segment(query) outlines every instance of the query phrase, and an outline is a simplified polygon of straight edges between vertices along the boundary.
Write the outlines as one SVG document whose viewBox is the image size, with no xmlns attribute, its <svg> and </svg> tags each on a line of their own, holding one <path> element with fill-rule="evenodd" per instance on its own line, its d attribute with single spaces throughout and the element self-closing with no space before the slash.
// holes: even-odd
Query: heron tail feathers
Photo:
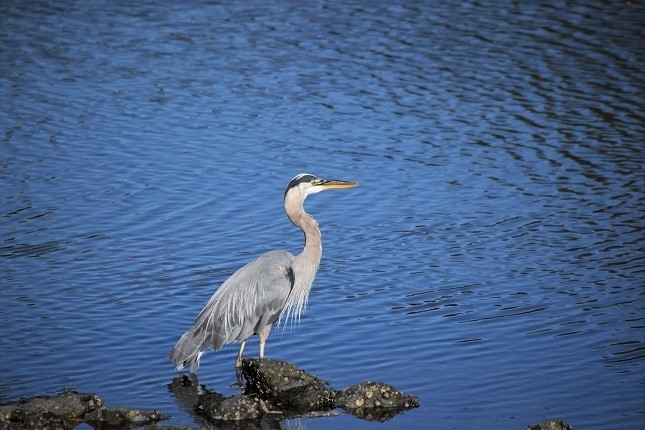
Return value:
<svg viewBox="0 0 645 430">
<path fill-rule="evenodd" d="M 206 344 L 207 337 L 204 331 L 197 332 L 193 330 L 189 330 L 178 340 L 176 344 L 169 352 L 167 357 L 178 370 L 182 370 L 185 365 L 190 365 L 190 373 L 195 373 L 198 369 L 203 351 L 209 347 Z"/>
</svg>

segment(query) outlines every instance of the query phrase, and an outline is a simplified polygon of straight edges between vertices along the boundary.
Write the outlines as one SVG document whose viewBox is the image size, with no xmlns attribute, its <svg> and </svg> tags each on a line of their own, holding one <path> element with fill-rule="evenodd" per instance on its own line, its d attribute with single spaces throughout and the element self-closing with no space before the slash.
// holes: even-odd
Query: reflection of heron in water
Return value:
<svg viewBox="0 0 645 430">
<path fill-rule="evenodd" d="M 190 364 L 190 372 L 194 373 L 198 369 L 203 352 L 211 348 L 217 351 L 224 345 L 236 341 L 242 341 L 236 362 L 236 369 L 240 369 L 246 340 L 253 334 L 258 334 L 260 339 L 260 358 L 264 357 L 264 346 L 272 325 L 282 314 L 287 320 L 291 315 L 299 319 L 302 309 L 306 305 L 309 292 L 319 266 L 322 252 L 321 234 L 315 219 L 304 211 L 303 203 L 307 196 L 327 189 L 353 187 L 359 185 L 353 182 L 322 179 L 309 174 L 300 174 L 290 181 L 284 195 L 284 204 L 287 215 L 293 224 L 300 228 L 305 234 L 305 247 L 297 257 L 286 251 L 273 250 L 263 255 L 241 268 L 225 281 L 213 295 L 198 316 L 193 327 L 186 331 L 167 356 L 178 369 Z"/>
</svg>

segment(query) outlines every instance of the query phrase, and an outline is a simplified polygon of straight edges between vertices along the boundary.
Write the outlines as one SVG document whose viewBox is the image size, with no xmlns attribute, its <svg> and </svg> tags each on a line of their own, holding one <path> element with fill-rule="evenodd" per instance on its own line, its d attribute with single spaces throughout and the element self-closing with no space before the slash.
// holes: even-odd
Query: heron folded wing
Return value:
<svg viewBox="0 0 645 430">
<path fill-rule="evenodd" d="M 258 332 L 265 326 L 275 321 L 284 307 L 288 296 L 293 286 L 294 278 L 291 266 L 295 257 L 286 251 L 271 251 L 246 265 L 237 271 L 221 285 L 208 302 L 197 318 L 194 328 L 203 330 L 210 334 L 211 347 L 217 350 L 223 345 L 237 340 L 241 341 Z"/>
</svg>

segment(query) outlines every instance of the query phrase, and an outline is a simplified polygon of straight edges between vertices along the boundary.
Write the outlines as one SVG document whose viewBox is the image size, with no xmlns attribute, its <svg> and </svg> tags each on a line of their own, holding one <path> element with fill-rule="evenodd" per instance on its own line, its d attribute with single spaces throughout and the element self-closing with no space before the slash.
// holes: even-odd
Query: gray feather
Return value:
<svg viewBox="0 0 645 430">
<path fill-rule="evenodd" d="M 193 327 L 186 331 L 169 353 L 168 357 L 179 370 L 189 363 L 192 374 L 199 366 L 199 361 L 202 351 L 209 349 L 219 350 L 223 345 L 237 341 L 242 341 L 276 321 L 285 305 L 294 283 L 294 277 L 292 267 L 295 257 L 286 251 L 272 251 L 265 254 L 241 268 L 225 281 L 213 295 L 198 316 Z"/>
<path fill-rule="evenodd" d="M 244 341 L 253 334 L 260 333 L 260 357 L 262 357 L 265 341 L 272 324 L 283 317 L 285 324 L 290 318 L 298 320 L 307 304 L 308 296 L 318 269 L 322 253 L 322 241 L 320 231 L 314 218 L 305 212 L 303 204 L 307 196 L 331 188 L 347 188 L 359 185 L 353 182 L 334 180 L 324 180 L 309 174 L 299 174 L 291 180 L 284 195 L 284 205 L 287 216 L 294 225 L 301 229 L 305 236 L 304 250 L 297 256 L 281 251 L 269 252 L 240 269 L 221 285 L 198 316 L 194 325 L 180 339 L 167 356 L 179 370 L 189 363 L 192 374 L 196 371 L 203 351 L 211 348 L 218 350 L 225 344 L 236 341 Z M 235 365 L 240 366 L 244 342 Z"/>
</svg>

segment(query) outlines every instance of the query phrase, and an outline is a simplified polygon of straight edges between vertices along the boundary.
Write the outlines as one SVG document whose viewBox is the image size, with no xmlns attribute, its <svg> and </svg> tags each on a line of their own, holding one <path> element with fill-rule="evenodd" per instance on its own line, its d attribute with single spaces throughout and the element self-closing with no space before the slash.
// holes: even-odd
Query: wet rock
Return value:
<svg viewBox="0 0 645 430">
<path fill-rule="evenodd" d="M 0 428 L 19 429 L 45 428 L 50 429 L 69 429 L 83 422 L 90 422 L 98 424 L 99 426 L 132 427 L 154 422 L 168 418 L 157 411 L 147 412 L 135 409 L 121 408 L 108 408 L 103 406 L 103 402 L 96 394 L 87 394 L 68 390 L 56 396 L 40 396 L 0 406 Z"/>
<path fill-rule="evenodd" d="M 534 426 L 527 426 L 526 430 L 572 430 L 575 428 L 568 424 L 567 424 L 560 420 L 549 420 L 551 421 L 546 421 Z"/>
<path fill-rule="evenodd" d="M 70 427 L 64 420 L 50 412 L 41 412 L 29 414 L 25 414 L 23 410 L 15 410 L 10 415 L 6 415 L 6 408 L 2 413 L 4 414 L 0 420 L 0 428 L 12 430 L 39 428 L 45 428 L 53 430 L 66 429 Z"/>
<path fill-rule="evenodd" d="M 262 404 L 260 399 L 254 396 L 250 396 L 238 395 L 223 400 L 205 399 L 198 404 L 197 411 L 204 416 L 213 421 L 237 421 L 255 419 L 261 418 L 266 412 Z"/>
<path fill-rule="evenodd" d="M 0 423 L 3 427 L 18 428 L 36 428 L 40 427 L 59 428 L 64 428 L 83 420 L 84 414 L 102 406 L 102 401 L 97 395 L 80 393 L 68 390 L 56 396 L 41 396 L 23 400 L 15 403 L 0 406 Z"/>
<path fill-rule="evenodd" d="M 361 418 L 376 421 L 385 421 L 391 418 L 398 413 L 419 406 L 418 398 L 411 395 L 405 395 L 392 386 L 378 382 L 368 381 L 348 387 L 338 392 L 336 396 L 335 406 L 342 408 L 351 413 Z"/>
<path fill-rule="evenodd" d="M 376 382 L 365 382 L 337 391 L 331 388 L 329 384 L 287 362 L 264 359 L 243 359 L 242 375 L 246 379 L 244 394 L 225 398 L 221 394 L 210 391 L 200 384 L 196 375 L 175 377 L 168 387 L 182 409 L 193 416 L 201 428 L 211 428 L 214 422 L 217 428 L 254 429 L 279 428 L 283 418 L 299 416 L 311 417 L 337 415 L 339 407 L 363 419 L 385 421 L 397 413 L 419 405 L 417 398 L 400 392 L 391 386 Z M 129 408 L 105 407 L 99 396 L 67 390 L 56 396 L 42 396 L 0 406 L 0 428 L 13 430 L 37 428 L 68 429 L 85 422 L 98 428 L 137 428 L 145 425 L 145 429 L 186 429 L 182 427 L 166 427 L 155 422 L 170 418 L 157 411 L 150 412 Z M 534 427 L 539 430 L 569 430 L 571 427 Z"/>
<path fill-rule="evenodd" d="M 157 424 L 148 424 L 144 426 L 143 425 L 143 430 L 195 430 L 195 427 L 179 426 L 169 426 Z"/>
<path fill-rule="evenodd" d="M 242 372 L 247 383 L 245 392 L 255 394 L 261 399 L 268 400 L 283 412 L 307 412 L 327 410 L 334 407 L 335 391 L 329 387 L 327 383 L 287 362 L 264 359 L 243 359 Z"/>
<path fill-rule="evenodd" d="M 404 407 L 409 408 L 418 406 L 418 399 L 411 395 L 405 395 L 392 386 L 383 383 L 368 381 L 348 387 L 340 391 L 337 398 L 336 405 L 345 409 L 355 409 L 360 407 L 367 408 L 379 408 Z"/>
<path fill-rule="evenodd" d="M 158 411 L 149 412 L 136 409 L 132 409 L 119 407 L 101 407 L 86 413 L 83 418 L 86 421 L 94 423 L 100 423 L 112 426 L 140 425 L 157 422 L 157 421 L 169 419 L 169 417 L 162 414 Z"/>
<path fill-rule="evenodd" d="M 211 416 L 218 416 L 222 414 L 215 409 L 223 402 L 224 398 L 220 393 L 210 391 L 202 384 L 200 384 L 196 375 L 192 374 L 190 378 L 186 375 L 182 375 L 175 378 L 168 385 L 168 389 L 172 394 L 181 410 L 193 417 L 200 428 L 209 428 L 212 421 Z"/>
<path fill-rule="evenodd" d="M 193 415 L 202 427 L 207 427 L 207 422 L 214 422 L 220 425 L 224 422 L 238 422 L 246 420 L 257 420 L 265 414 L 267 409 L 264 402 L 254 396 L 240 395 L 224 398 L 221 394 L 207 390 L 204 385 L 200 384 L 195 374 L 191 379 L 183 375 L 173 379 L 172 383 L 168 386 L 183 410 Z"/>
</svg>

